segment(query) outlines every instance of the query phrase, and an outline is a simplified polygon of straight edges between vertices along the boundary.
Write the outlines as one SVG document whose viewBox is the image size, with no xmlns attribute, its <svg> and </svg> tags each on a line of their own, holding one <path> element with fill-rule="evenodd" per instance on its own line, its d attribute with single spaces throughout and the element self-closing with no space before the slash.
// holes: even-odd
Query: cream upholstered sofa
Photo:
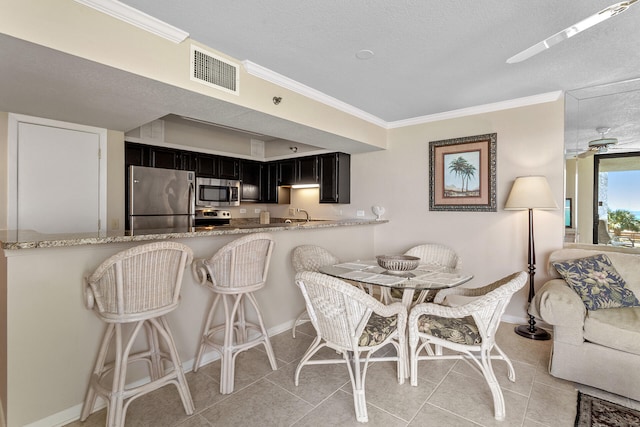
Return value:
<svg viewBox="0 0 640 427">
<path fill-rule="evenodd" d="M 554 376 L 601 389 L 636 400 L 640 400 L 640 307 L 630 307 L 587 310 L 581 298 L 566 282 L 552 265 L 554 261 L 578 259 L 604 253 L 625 282 L 627 287 L 640 299 L 640 253 L 626 249 L 597 246 L 588 246 L 594 249 L 585 249 L 581 247 L 586 245 L 573 245 L 576 247 L 557 250 L 551 254 L 549 260 L 549 274 L 553 277 L 537 293 L 530 309 L 531 314 L 553 326 L 553 339 L 552 356 L 549 367 L 550 373 Z"/>
</svg>

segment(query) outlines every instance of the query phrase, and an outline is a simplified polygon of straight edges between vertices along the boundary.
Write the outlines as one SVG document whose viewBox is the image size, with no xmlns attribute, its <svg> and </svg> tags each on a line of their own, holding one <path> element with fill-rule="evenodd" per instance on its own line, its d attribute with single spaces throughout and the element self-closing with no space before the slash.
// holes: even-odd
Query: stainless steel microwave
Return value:
<svg viewBox="0 0 640 427">
<path fill-rule="evenodd" d="M 240 191 L 241 181 L 234 180 L 219 179 L 196 177 L 196 205 L 200 207 L 240 206 Z"/>
</svg>

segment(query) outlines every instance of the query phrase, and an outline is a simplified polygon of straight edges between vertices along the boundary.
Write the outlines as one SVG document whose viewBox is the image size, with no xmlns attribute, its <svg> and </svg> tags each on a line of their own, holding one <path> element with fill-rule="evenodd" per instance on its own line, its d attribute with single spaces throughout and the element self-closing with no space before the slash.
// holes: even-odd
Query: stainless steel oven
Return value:
<svg viewBox="0 0 640 427">
<path fill-rule="evenodd" d="M 196 177 L 196 205 L 199 207 L 215 207 L 240 206 L 240 191 L 241 181 L 237 180 L 230 180 Z"/>
<path fill-rule="evenodd" d="M 219 210 L 211 208 L 200 208 L 195 210 L 195 218 L 194 223 L 196 227 L 202 227 L 221 226 L 230 224 L 231 216 L 231 212 L 224 210 Z"/>
</svg>

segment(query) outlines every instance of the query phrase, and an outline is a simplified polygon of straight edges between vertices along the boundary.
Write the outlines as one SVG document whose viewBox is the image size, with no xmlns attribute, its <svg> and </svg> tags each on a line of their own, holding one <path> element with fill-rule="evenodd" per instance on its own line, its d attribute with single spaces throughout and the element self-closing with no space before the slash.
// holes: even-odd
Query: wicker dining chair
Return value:
<svg viewBox="0 0 640 427">
<path fill-rule="evenodd" d="M 314 245 L 302 245 L 295 248 L 292 252 L 291 261 L 296 273 L 308 271 L 318 272 L 320 267 L 339 263 L 339 259 L 322 247 Z M 292 330 L 292 335 L 294 339 L 296 335 L 296 329 L 298 325 L 310 320 L 306 307 L 298 316 L 295 321 Z"/>
<path fill-rule="evenodd" d="M 470 302 L 456 307 L 444 306 L 432 303 L 420 303 L 411 310 L 408 321 L 410 352 L 411 378 L 411 386 L 417 386 L 418 376 L 418 361 L 425 360 L 458 359 L 464 360 L 484 377 L 490 389 L 494 404 L 494 415 L 497 420 L 505 420 L 505 406 L 503 394 L 492 367 L 492 359 L 504 360 L 508 368 L 508 377 L 510 381 L 515 382 L 515 373 L 512 363 L 505 353 L 496 345 L 495 336 L 502 315 L 513 294 L 522 288 L 528 280 L 527 272 L 518 272 L 483 287 L 474 289 L 456 288 L 445 289 L 438 294 L 437 299 L 443 298 L 448 294 L 454 294 L 478 297 Z M 443 355 L 442 346 L 459 354 Z M 424 349 L 428 355 L 419 355 Z"/>
<path fill-rule="evenodd" d="M 296 369 L 294 380 L 296 387 L 299 383 L 299 375 L 305 365 L 340 363 L 346 363 L 352 386 L 356 419 L 361 422 L 368 422 L 365 393 L 365 379 L 369 363 L 373 361 L 395 361 L 397 365 L 397 379 L 400 384 L 404 383 L 406 354 L 406 342 L 405 331 L 407 315 L 406 308 L 400 303 L 385 305 L 362 290 L 339 279 L 315 272 L 301 272 L 296 275 L 296 282 L 304 297 L 310 318 L 317 332 L 317 336 L 303 356 Z M 312 358 L 322 347 L 328 347 L 343 355 L 343 359 L 329 359 L 317 360 Z M 389 344 L 395 347 L 395 355 L 384 357 L 372 357 L 372 353 Z"/>
<path fill-rule="evenodd" d="M 264 233 L 255 233 L 237 239 L 220 248 L 211 258 L 195 260 L 192 266 L 194 275 L 198 283 L 215 293 L 203 329 L 203 334 L 194 365 L 194 373 L 199 369 L 205 349 L 210 346 L 221 355 L 221 370 L 220 391 L 223 395 L 232 393 L 234 388 L 235 360 L 238 354 L 260 344 L 264 345 L 272 369 L 277 370 L 276 359 L 262 317 L 258 303 L 253 293 L 263 288 L 266 282 L 274 241 L 270 234 Z M 222 303 L 224 314 L 224 323 L 217 325 L 213 324 L 218 303 Z M 252 307 L 258 323 L 247 321 L 245 304 Z M 258 334 L 249 339 L 249 332 L 252 330 Z"/>
<path fill-rule="evenodd" d="M 406 251 L 403 255 L 415 256 L 420 258 L 422 263 L 451 268 L 461 268 L 461 259 L 455 251 L 449 247 L 441 244 L 430 243 L 415 246 Z M 403 292 L 401 289 L 382 288 L 383 296 L 383 302 L 402 301 Z M 427 290 L 423 290 L 414 296 L 414 304 L 424 302 L 428 297 L 432 297 L 434 293 Z"/>
<path fill-rule="evenodd" d="M 124 426 L 126 412 L 130 403 L 138 397 L 171 383 L 176 385 L 186 414 L 193 414 L 194 406 L 171 331 L 165 315 L 176 309 L 178 305 L 183 275 L 186 266 L 192 262 L 192 250 L 185 245 L 173 242 L 157 242 L 134 247 L 123 251 L 107 259 L 85 281 L 85 305 L 107 324 L 83 405 L 80 421 L 87 420 L 99 395 L 107 402 L 107 427 Z M 150 381 L 138 386 L 127 387 L 126 379 L 128 363 L 145 361 L 149 369 Z M 134 353 L 132 349 L 134 342 L 144 327 L 149 348 Z M 115 349 L 115 360 L 109 364 L 105 362 L 111 346 Z M 131 324 L 133 328 L 125 328 L 124 324 Z M 171 362 L 171 366 L 168 370 L 166 361 Z M 161 348 L 161 342 L 165 345 L 166 351 Z"/>
</svg>

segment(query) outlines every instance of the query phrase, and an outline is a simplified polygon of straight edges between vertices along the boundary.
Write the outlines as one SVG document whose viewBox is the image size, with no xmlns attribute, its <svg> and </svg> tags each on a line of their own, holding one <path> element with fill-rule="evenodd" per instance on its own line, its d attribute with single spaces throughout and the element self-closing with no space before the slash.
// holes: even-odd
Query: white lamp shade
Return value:
<svg viewBox="0 0 640 427">
<path fill-rule="evenodd" d="M 526 176 L 524 177 L 517 177 L 513 184 L 504 208 L 506 210 L 540 209 L 545 210 L 553 210 L 558 208 L 556 201 L 555 201 L 546 177 L 542 176 Z"/>
</svg>

